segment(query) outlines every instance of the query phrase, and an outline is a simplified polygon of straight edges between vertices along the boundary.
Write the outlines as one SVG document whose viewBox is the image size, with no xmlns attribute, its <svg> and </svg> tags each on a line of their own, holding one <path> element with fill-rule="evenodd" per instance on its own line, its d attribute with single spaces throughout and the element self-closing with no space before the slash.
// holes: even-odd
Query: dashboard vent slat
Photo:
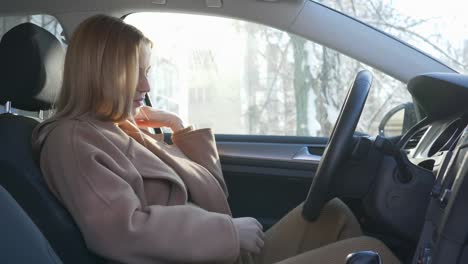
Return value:
<svg viewBox="0 0 468 264">
<path fill-rule="evenodd" d="M 418 145 L 421 139 L 424 135 L 428 128 L 423 128 L 423 129 L 417 132 L 409 139 L 405 145 L 404 149 L 408 150 L 413 149 Z"/>
<path fill-rule="evenodd" d="M 467 123 L 467 119 L 457 119 L 444 129 L 444 130 L 437 138 L 432 145 L 428 153 L 429 156 L 432 156 L 441 151 L 445 151 L 449 150 L 452 146 L 458 139 L 465 127 Z"/>
</svg>

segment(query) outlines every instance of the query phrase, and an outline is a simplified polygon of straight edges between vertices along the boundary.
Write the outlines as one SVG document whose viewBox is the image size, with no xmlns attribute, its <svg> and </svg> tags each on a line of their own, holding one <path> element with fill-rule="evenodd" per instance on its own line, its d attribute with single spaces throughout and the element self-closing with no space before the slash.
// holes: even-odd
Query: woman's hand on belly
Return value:
<svg viewBox="0 0 468 264">
<path fill-rule="evenodd" d="M 244 217 L 242 218 L 234 218 L 233 221 L 234 226 L 235 226 L 239 236 L 240 245 L 241 249 L 243 249 L 256 254 L 259 254 L 264 245 L 264 237 L 263 228 L 261 224 L 255 219 L 250 217 Z"/>
</svg>

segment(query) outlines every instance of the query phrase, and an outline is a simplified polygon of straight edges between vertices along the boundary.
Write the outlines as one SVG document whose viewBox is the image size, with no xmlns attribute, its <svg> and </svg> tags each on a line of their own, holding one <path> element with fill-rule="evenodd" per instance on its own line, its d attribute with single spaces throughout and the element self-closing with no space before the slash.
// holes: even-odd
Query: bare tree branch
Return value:
<svg viewBox="0 0 468 264">
<path fill-rule="evenodd" d="M 287 53 L 287 51 L 289 48 L 291 41 L 292 40 L 289 40 L 285 47 L 281 52 L 280 61 L 277 67 L 276 68 L 274 77 L 269 88 L 268 89 L 267 97 L 266 97 L 265 101 L 259 110 L 259 115 L 261 115 L 266 108 L 269 103 L 270 103 L 270 99 L 274 89 L 274 87 L 277 81 L 280 74 L 280 70 L 285 61 Z"/>
<path fill-rule="evenodd" d="M 400 26 L 388 23 L 384 21 L 383 20 L 380 24 L 390 28 L 393 28 L 402 32 L 403 32 L 407 33 L 416 38 L 422 41 L 448 59 L 453 63 L 465 69 L 468 65 L 466 65 L 460 62 L 445 51 L 434 44 L 427 38 L 420 34 L 414 31 L 408 29 L 403 26 Z"/>
</svg>

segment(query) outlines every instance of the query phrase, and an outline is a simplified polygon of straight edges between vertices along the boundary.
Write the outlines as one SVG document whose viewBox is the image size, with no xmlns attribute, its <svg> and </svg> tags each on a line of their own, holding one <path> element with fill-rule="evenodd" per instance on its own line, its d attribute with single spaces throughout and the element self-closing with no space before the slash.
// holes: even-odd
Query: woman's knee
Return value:
<svg viewBox="0 0 468 264">
<path fill-rule="evenodd" d="M 293 264 L 312 263 L 331 264 L 344 263 L 346 258 L 349 254 L 361 251 L 369 251 L 367 250 L 378 252 L 384 263 L 393 264 L 399 264 L 400 262 L 390 250 L 380 241 L 374 238 L 361 236 L 362 237 L 357 237 L 343 240 L 318 248 L 279 262 L 278 264 Z"/>
<path fill-rule="evenodd" d="M 334 198 L 324 205 L 320 218 L 325 222 L 330 223 L 335 226 L 336 234 L 336 241 L 344 239 L 358 236 L 362 235 L 361 227 L 357 219 L 351 210 L 343 201 L 338 198 Z"/>
</svg>

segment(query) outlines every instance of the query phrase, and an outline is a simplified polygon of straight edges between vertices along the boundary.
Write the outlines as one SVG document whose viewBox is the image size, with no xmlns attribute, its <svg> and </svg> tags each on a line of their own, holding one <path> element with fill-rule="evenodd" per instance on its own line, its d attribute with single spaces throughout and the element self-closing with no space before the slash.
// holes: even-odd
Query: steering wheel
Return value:
<svg viewBox="0 0 468 264">
<path fill-rule="evenodd" d="M 353 135 L 366 101 L 373 79 L 371 72 L 365 70 L 358 72 L 352 85 L 347 94 L 339 115 L 331 134 L 329 141 L 322 156 L 302 210 L 302 214 L 305 219 L 309 221 L 315 221 L 319 216 L 323 205 L 334 197 L 334 190 L 331 190 L 331 184 L 338 176 L 336 172 L 338 167 L 351 152 L 353 140 Z"/>
</svg>

